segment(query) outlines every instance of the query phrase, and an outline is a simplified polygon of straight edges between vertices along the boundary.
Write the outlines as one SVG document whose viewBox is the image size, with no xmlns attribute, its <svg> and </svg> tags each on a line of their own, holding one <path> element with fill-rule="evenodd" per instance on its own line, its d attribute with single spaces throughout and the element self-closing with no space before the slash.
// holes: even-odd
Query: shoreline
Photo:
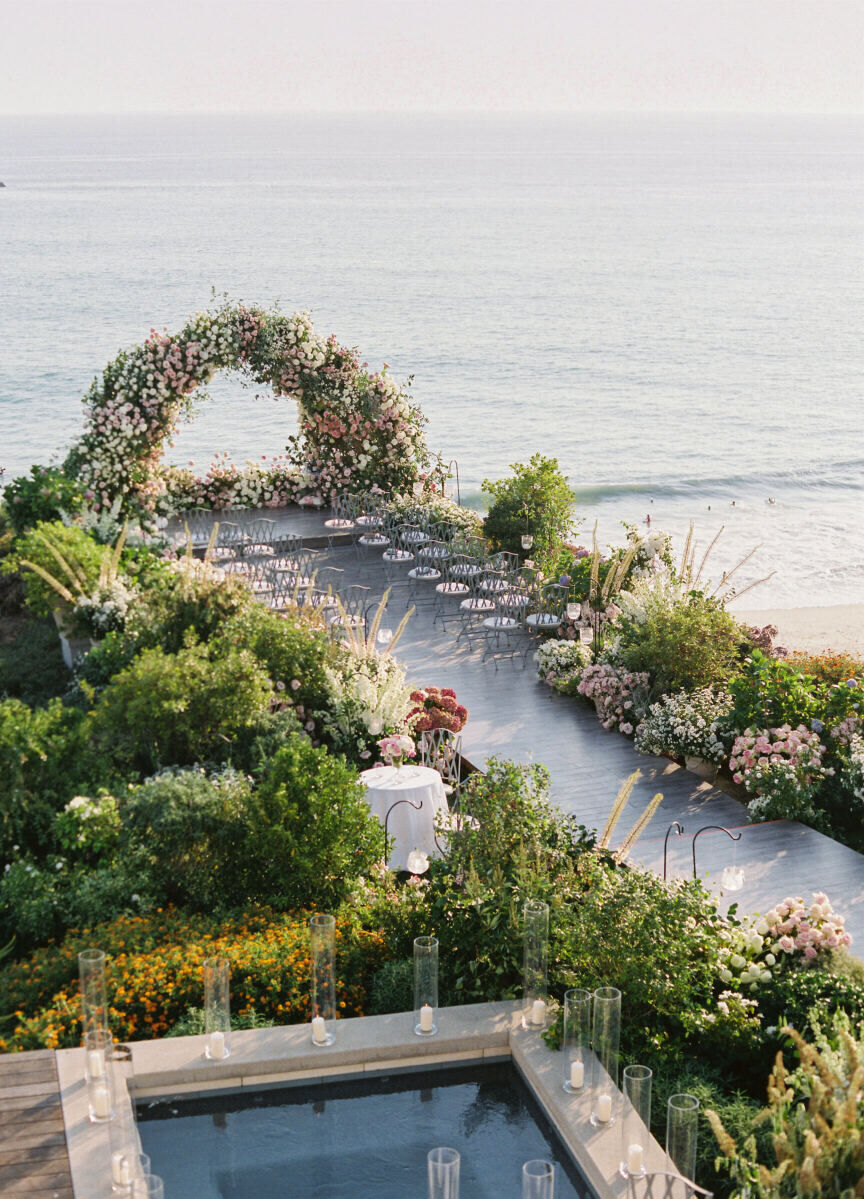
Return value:
<svg viewBox="0 0 864 1199">
<path fill-rule="evenodd" d="M 770 624 L 778 628 L 776 643 L 788 649 L 821 652 L 829 650 L 864 655 L 864 603 L 786 608 L 744 609 L 739 612 L 732 602 L 727 608 L 735 618 L 748 624 L 762 626 Z"/>
</svg>

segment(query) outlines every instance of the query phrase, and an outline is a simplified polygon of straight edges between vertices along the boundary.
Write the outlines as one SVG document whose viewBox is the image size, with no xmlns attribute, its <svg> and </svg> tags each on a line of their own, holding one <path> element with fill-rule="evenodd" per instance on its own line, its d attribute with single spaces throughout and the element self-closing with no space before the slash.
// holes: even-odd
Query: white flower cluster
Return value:
<svg viewBox="0 0 864 1199">
<path fill-rule="evenodd" d="M 407 523 L 447 523 L 455 526 L 463 533 L 469 536 L 479 536 L 482 530 L 482 520 L 478 513 L 439 493 L 426 491 L 419 496 L 413 493 L 394 495 L 386 505 L 386 510 L 400 521 Z"/>
<path fill-rule="evenodd" d="M 555 639 L 548 639 L 542 643 L 534 655 L 534 660 L 537 665 L 539 678 L 549 684 L 564 678 L 571 678 L 578 674 L 582 668 L 590 663 L 591 655 L 589 647 L 576 641 Z"/>
<path fill-rule="evenodd" d="M 621 591 L 616 600 L 622 618 L 637 624 L 642 624 L 651 619 L 680 605 L 686 598 L 687 586 L 684 582 L 676 581 L 665 564 L 660 570 L 646 572 L 639 577 L 634 577 L 627 590 Z"/>
<path fill-rule="evenodd" d="M 651 706 L 636 730 L 635 745 L 643 753 L 661 754 L 666 753 L 681 757 L 694 756 L 719 765 L 725 756 L 726 750 L 720 734 L 723 719 L 731 712 L 732 703 L 731 696 L 726 692 L 707 687 L 692 693 L 683 691 L 670 695 L 664 695 Z"/>
<path fill-rule="evenodd" d="M 844 771 L 850 789 L 857 800 L 864 800 L 864 738 L 861 734 L 855 733 L 849 738 L 847 751 L 848 763 Z"/>
<path fill-rule="evenodd" d="M 324 667 L 331 702 L 331 714 L 327 722 L 340 742 L 347 744 L 370 737 L 380 737 L 383 733 L 403 731 L 411 702 L 404 669 L 400 663 L 389 655 L 383 656 L 375 654 L 358 655 L 346 652 L 337 668 Z"/>
<path fill-rule="evenodd" d="M 73 624 L 97 639 L 104 637 L 109 632 L 122 630 L 131 604 L 136 594 L 136 590 L 130 580 L 119 577 L 108 583 L 97 587 L 89 596 L 79 597 L 75 604 L 72 615 Z"/>
<path fill-rule="evenodd" d="M 718 976 L 724 984 L 733 985 L 739 991 L 756 989 L 759 985 L 770 983 L 777 960 L 770 937 L 770 926 L 765 918 L 759 916 L 752 924 L 726 929 L 721 935 L 724 942 L 718 954 Z"/>
</svg>

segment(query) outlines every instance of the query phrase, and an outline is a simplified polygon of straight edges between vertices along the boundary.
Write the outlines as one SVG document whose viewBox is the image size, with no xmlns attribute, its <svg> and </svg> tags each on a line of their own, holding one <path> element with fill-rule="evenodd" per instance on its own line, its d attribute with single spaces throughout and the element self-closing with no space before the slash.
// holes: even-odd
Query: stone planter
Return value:
<svg viewBox="0 0 864 1199">
<path fill-rule="evenodd" d="M 697 757 L 687 756 L 685 759 L 685 769 L 696 775 L 713 783 L 716 781 L 719 767 L 715 764 Z"/>
<path fill-rule="evenodd" d="M 78 637 L 67 638 L 64 634 L 60 632 L 61 649 L 64 663 L 71 671 L 77 661 L 86 656 L 96 643 L 89 637 L 82 638 Z"/>
</svg>

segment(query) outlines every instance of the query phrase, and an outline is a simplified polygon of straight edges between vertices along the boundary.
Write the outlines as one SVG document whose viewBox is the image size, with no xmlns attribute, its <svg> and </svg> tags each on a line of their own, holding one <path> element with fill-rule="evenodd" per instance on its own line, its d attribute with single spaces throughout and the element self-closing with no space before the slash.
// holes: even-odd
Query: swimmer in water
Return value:
<svg viewBox="0 0 864 1199">
<path fill-rule="evenodd" d="M 650 514 L 647 514 L 645 520 L 646 525 L 650 526 L 651 522 L 651 518 Z"/>
</svg>

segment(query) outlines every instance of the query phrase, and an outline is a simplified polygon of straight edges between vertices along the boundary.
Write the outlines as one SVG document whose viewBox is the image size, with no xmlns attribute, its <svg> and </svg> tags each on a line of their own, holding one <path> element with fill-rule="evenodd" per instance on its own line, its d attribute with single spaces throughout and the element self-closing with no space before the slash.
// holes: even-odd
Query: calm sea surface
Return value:
<svg viewBox="0 0 864 1199">
<path fill-rule="evenodd" d="M 177 328 L 216 291 L 251 302 L 312 310 L 318 329 L 360 347 L 369 362 L 414 378 L 414 395 L 428 413 L 431 445 L 459 462 L 463 499 L 534 451 L 555 455 L 575 485 L 585 537 L 598 517 L 603 538 L 615 537 L 618 521 L 645 519 L 681 535 L 692 518 L 702 543 L 727 526 L 713 560 L 715 575 L 758 541 L 757 573 L 777 576 L 747 598 L 750 607 L 864 600 L 864 121 L 852 118 L 682 117 L 311 118 L 227 117 L 0 119 L 0 372 L 0 464 L 7 477 L 61 455 L 80 429 L 82 394 L 107 361 L 154 326 Z M 226 449 L 238 460 L 279 451 L 296 423 L 291 403 L 255 398 L 227 378 L 171 450 L 172 459 L 205 467 L 212 453 Z"/>
</svg>

